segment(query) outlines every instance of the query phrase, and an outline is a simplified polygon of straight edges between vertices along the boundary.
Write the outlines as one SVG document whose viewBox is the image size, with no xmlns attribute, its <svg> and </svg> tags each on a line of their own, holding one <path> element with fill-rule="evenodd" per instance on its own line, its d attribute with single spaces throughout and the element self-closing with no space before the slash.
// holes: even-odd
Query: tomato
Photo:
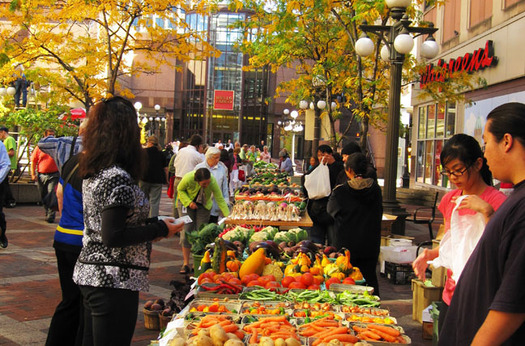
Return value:
<svg viewBox="0 0 525 346">
<path fill-rule="evenodd" d="M 356 284 L 354 279 L 349 277 L 348 277 L 344 279 L 342 283 L 345 284 L 355 285 Z"/>
<path fill-rule="evenodd" d="M 325 283 L 327 289 L 329 289 L 330 285 L 334 283 L 339 283 L 341 282 L 340 279 L 333 277 L 335 278 L 332 278 L 328 279 Z"/>
<path fill-rule="evenodd" d="M 266 275 L 259 277 L 259 279 L 258 279 L 264 287 L 268 282 L 274 281 L 276 280 L 274 275 Z"/>
<path fill-rule="evenodd" d="M 295 278 L 290 276 L 287 276 L 282 279 L 281 283 L 283 287 L 288 288 L 291 282 L 295 282 Z"/>
<path fill-rule="evenodd" d="M 310 273 L 304 273 L 301 277 L 301 282 L 307 287 L 313 284 L 314 282 L 314 276 Z"/>
<path fill-rule="evenodd" d="M 258 286 L 264 287 L 263 283 L 262 285 L 261 282 L 257 279 L 251 281 L 246 284 L 247 287 Z"/>
<path fill-rule="evenodd" d="M 270 281 L 266 283 L 264 287 L 267 289 L 271 290 L 275 290 L 276 288 L 280 288 L 282 287 L 281 284 L 275 281 Z"/>
<path fill-rule="evenodd" d="M 244 276 L 241 280 L 241 282 L 245 285 L 246 285 L 250 282 L 259 278 L 259 275 L 255 273 L 251 273 L 253 274 L 248 274 Z"/>
<path fill-rule="evenodd" d="M 292 289 L 306 289 L 306 287 L 302 282 L 298 282 L 297 281 L 290 283 L 289 288 Z"/>
<path fill-rule="evenodd" d="M 316 284 L 313 284 L 309 286 L 306 288 L 309 290 L 320 290 L 320 285 Z"/>
</svg>

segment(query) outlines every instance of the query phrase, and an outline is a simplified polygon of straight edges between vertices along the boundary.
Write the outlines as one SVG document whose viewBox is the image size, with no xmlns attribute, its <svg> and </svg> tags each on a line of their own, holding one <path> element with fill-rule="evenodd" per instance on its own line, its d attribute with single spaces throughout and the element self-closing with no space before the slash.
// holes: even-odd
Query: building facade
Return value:
<svg viewBox="0 0 525 346">
<path fill-rule="evenodd" d="M 440 29 L 435 36 L 441 48 L 438 57 L 427 64 L 427 73 L 422 77 L 420 85 L 415 87 L 412 99 L 413 111 L 411 170 L 411 183 L 417 187 L 447 189 L 452 187 L 447 178 L 439 174 L 441 170 L 440 156 L 444 143 L 456 133 L 465 133 L 473 136 L 483 145 L 481 137 L 488 113 L 497 106 L 510 101 L 525 102 L 525 61 L 521 55 L 522 39 L 520 33 L 525 32 L 525 0 L 450 0 L 440 7 L 433 6 L 425 10 L 425 19 L 433 22 Z M 479 74 L 486 82 L 486 86 L 482 85 L 465 93 L 465 102 L 440 104 L 418 98 L 418 88 L 427 81 L 442 78 L 451 78 L 447 73 L 441 74 L 436 72 L 435 66 L 441 66 L 446 71 L 466 71 Z"/>
</svg>

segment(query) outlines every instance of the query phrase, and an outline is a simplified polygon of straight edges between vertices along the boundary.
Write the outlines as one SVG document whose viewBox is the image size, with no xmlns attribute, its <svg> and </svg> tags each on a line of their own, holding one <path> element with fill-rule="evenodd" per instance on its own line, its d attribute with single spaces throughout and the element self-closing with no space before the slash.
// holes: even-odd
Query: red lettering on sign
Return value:
<svg viewBox="0 0 525 346">
<path fill-rule="evenodd" d="M 472 53 L 467 53 L 463 56 L 458 57 L 455 59 L 451 58 L 447 64 L 442 58 L 437 62 L 437 66 L 441 68 L 443 72 L 435 73 L 433 64 L 428 64 L 424 72 L 420 78 L 420 85 L 423 89 L 427 83 L 435 81 L 444 81 L 449 78 L 453 78 L 453 73 L 464 71 L 468 73 L 471 73 L 482 70 L 485 68 L 497 65 L 498 59 L 494 54 L 493 42 L 489 40 L 485 43 L 485 47 L 477 50 Z"/>
</svg>

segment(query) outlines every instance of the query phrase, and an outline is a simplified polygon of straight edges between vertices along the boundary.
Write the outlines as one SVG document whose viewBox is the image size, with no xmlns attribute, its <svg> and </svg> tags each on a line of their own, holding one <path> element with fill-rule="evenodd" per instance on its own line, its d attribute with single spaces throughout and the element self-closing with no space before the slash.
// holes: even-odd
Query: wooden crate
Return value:
<svg viewBox="0 0 525 346">
<path fill-rule="evenodd" d="M 437 301 L 441 300 L 441 298 L 443 287 L 431 287 L 425 286 L 421 280 L 412 279 L 413 303 L 412 318 L 422 323 L 422 313 L 424 309 L 430 305 L 433 301 Z"/>
<path fill-rule="evenodd" d="M 432 273 L 431 280 L 433 285 L 437 287 L 443 287 L 445 286 L 446 276 L 447 269 L 443 267 L 433 268 L 435 267 L 431 266 Z M 435 248 L 439 245 L 440 241 L 438 240 L 433 240 L 433 242 L 432 247 Z"/>
</svg>

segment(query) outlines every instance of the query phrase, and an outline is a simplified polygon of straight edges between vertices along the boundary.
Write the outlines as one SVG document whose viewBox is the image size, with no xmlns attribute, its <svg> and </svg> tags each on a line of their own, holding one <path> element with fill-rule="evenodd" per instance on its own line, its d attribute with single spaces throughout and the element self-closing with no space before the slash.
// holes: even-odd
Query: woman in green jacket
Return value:
<svg viewBox="0 0 525 346">
<path fill-rule="evenodd" d="M 183 259 L 184 263 L 180 271 L 181 274 L 188 274 L 191 270 L 189 265 L 191 244 L 187 240 L 186 233 L 199 229 L 200 225 L 204 223 L 208 223 L 213 202 L 212 198 L 214 198 L 222 213 L 225 217 L 229 215 L 229 209 L 227 203 L 224 199 L 220 188 L 215 179 L 207 168 L 200 168 L 184 175 L 177 188 L 177 209 L 180 217 L 187 215 L 194 221 L 186 224 L 182 233 L 180 242 L 183 250 Z"/>
</svg>

